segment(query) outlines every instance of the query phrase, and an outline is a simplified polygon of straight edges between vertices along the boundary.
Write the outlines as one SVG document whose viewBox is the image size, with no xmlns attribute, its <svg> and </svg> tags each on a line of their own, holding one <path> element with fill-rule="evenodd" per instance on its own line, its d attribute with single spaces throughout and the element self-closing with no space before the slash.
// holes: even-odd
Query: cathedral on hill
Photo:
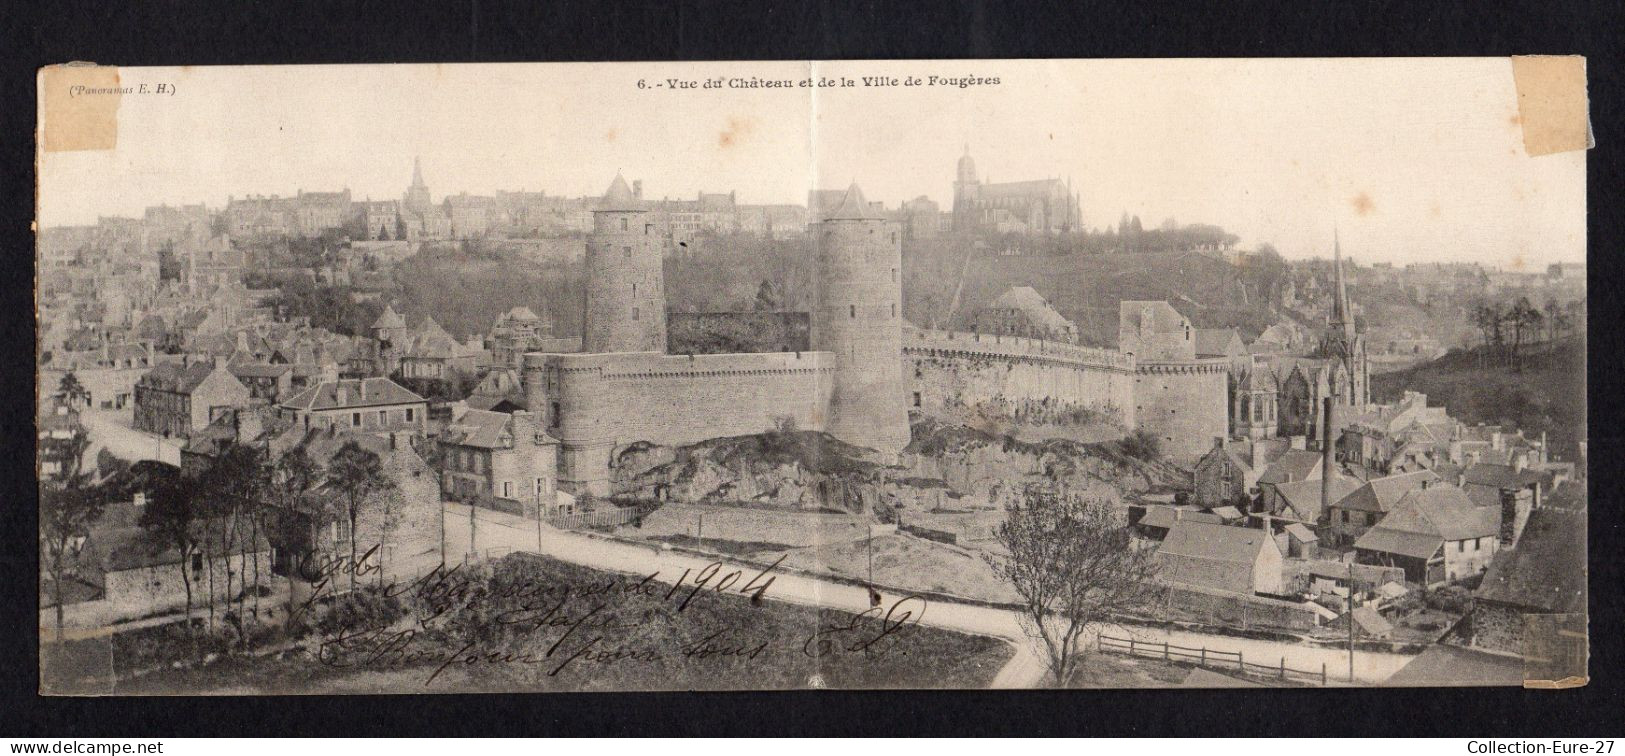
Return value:
<svg viewBox="0 0 1625 756">
<path fill-rule="evenodd" d="M 998 183 L 980 181 L 967 146 L 965 154 L 959 159 L 955 187 L 952 224 L 955 230 L 1053 234 L 1081 230 L 1080 203 L 1069 182 L 1053 179 Z"/>
</svg>

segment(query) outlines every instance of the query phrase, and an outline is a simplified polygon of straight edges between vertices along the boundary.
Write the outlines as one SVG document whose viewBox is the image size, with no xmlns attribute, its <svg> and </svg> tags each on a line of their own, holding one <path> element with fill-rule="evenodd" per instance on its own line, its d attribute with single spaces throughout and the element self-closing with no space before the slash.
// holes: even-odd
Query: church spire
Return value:
<svg viewBox="0 0 1625 756">
<path fill-rule="evenodd" d="M 1340 242 L 1337 229 L 1334 225 L 1334 268 L 1335 296 L 1332 317 L 1332 325 L 1341 329 L 1346 340 L 1352 342 L 1355 330 L 1355 324 L 1348 298 L 1340 249 Z"/>
<path fill-rule="evenodd" d="M 424 182 L 421 167 L 421 161 L 420 156 L 414 156 L 414 164 L 412 184 L 413 187 L 420 187 L 424 186 Z"/>
</svg>

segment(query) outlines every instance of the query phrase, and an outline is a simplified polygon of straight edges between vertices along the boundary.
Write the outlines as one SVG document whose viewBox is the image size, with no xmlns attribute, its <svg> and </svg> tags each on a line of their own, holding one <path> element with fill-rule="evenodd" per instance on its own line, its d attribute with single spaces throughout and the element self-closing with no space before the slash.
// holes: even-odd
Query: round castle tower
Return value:
<svg viewBox="0 0 1625 756">
<path fill-rule="evenodd" d="M 828 212 L 814 230 L 817 248 L 817 295 L 811 315 L 811 343 L 813 350 L 831 352 L 835 357 L 835 370 L 826 431 L 843 441 L 889 454 L 900 452 L 911 440 L 904 396 L 901 323 L 900 248 L 898 228 L 869 208 L 856 184 L 850 187 L 838 207 Z"/>
<path fill-rule="evenodd" d="M 641 200 L 635 196 L 618 173 L 594 212 L 594 230 L 586 245 L 586 283 L 585 287 L 583 353 L 624 352 L 664 352 L 666 348 L 666 323 L 664 301 L 661 237 Z"/>
</svg>

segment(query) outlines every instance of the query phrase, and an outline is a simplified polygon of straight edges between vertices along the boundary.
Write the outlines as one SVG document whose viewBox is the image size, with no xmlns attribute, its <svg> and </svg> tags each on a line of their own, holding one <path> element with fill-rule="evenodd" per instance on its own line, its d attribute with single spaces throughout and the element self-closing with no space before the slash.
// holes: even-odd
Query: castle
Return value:
<svg viewBox="0 0 1625 756">
<path fill-rule="evenodd" d="M 974 160 L 970 157 L 967 145 L 965 154 L 959 159 L 954 187 L 953 229 L 963 231 L 987 230 L 1001 232 L 1042 233 L 1059 233 L 1081 230 L 1080 203 L 1069 182 L 1051 179 L 1004 183 L 983 182 L 978 180 Z"/>
<path fill-rule="evenodd" d="M 667 354 L 661 232 L 650 208 L 618 174 L 593 212 L 593 231 L 587 242 L 583 333 L 580 352 L 532 352 L 522 355 L 522 379 L 527 407 L 559 441 L 558 476 L 562 491 L 608 494 L 611 469 L 619 452 L 636 444 L 683 445 L 718 437 L 751 434 L 787 426 L 828 433 L 845 442 L 894 458 L 910 441 L 909 415 L 991 403 L 1089 409 L 1113 417 L 1125 428 L 1143 427 L 1157 435 L 1172 458 L 1191 461 L 1208 447 L 1215 426 L 1222 435 L 1227 421 L 1224 361 L 1196 360 L 1189 324 L 1164 302 L 1124 304 L 1135 316 L 1131 347 L 1116 351 L 1010 335 L 921 330 L 906 326 L 901 315 L 901 227 L 880 215 L 855 184 L 816 216 L 810 230 L 817 257 L 809 352 L 684 355 Z"/>
</svg>

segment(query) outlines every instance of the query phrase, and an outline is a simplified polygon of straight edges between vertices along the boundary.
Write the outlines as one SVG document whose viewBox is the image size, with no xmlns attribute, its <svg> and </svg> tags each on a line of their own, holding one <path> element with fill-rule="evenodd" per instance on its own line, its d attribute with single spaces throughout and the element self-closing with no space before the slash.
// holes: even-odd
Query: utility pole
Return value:
<svg viewBox="0 0 1625 756">
<path fill-rule="evenodd" d="M 1349 681 L 1352 685 L 1354 678 L 1355 628 L 1355 619 L 1353 615 L 1354 605 L 1355 580 L 1352 561 L 1348 565 L 1348 587 L 1347 591 L 1348 623 Z"/>
</svg>

